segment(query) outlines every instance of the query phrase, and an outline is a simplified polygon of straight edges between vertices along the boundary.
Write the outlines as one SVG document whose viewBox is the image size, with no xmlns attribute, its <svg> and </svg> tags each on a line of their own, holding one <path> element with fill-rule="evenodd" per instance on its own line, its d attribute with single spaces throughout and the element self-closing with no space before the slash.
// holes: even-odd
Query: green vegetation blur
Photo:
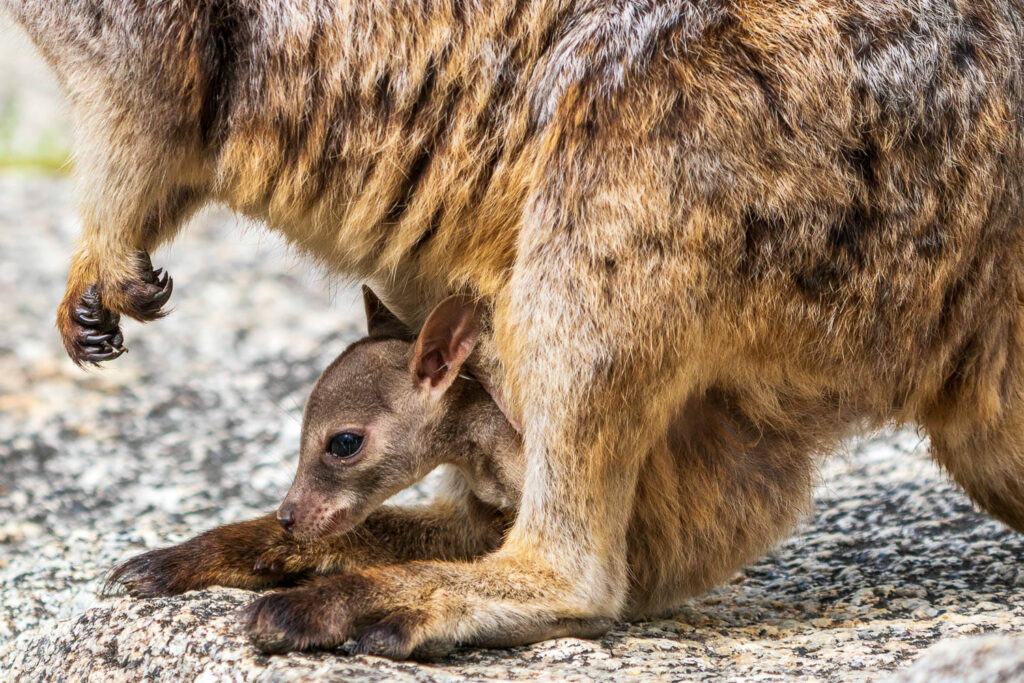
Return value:
<svg viewBox="0 0 1024 683">
<path fill-rule="evenodd" d="M 4 18 L 0 18 L 0 170 L 16 169 L 52 173 L 65 173 L 70 170 L 71 128 L 66 102 L 48 68 L 28 40 Z"/>
</svg>

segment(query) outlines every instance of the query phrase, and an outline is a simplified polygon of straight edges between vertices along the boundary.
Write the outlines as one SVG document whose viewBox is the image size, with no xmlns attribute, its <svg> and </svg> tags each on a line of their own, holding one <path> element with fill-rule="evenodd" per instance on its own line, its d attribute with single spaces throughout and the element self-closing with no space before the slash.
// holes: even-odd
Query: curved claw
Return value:
<svg viewBox="0 0 1024 683">
<path fill-rule="evenodd" d="M 113 338 L 121 333 L 109 332 L 98 332 L 91 334 L 82 335 L 78 339 L 79 344 L 83 346 L 98 346 L 108 344 L 115 347 L 121 345 L 113 343 Z"/>
<path fill-rule="evenodd" d="M 101 321 L 100 319 L 80 314 L 77 313 L 72 315 L 73 320 L 82 326 L 91 327 L 98 325 Z"/>
<path fill-rule="evenodd" d="M 123 343 L 124 339 L 119 326 L 121 316 L 111 312 L 104 307 L 96 285 L 92 285 L 82 294 L 77 303 L 71 310 L 70 317 L 75 326 L 71 328 L 68 348 L 73 360 L 80 365 L 87 363 L 95 365 L 118 358 L 126 352 Z"/>
<path fill-rule="evenodd" d="M 165 274 L 162 284 L 158 282 L 161 287 L 161 291 L 153 299 L 153 303 L 156 308 L 162 307 L 169 299 L 173 291 L 173 280 L 169 276 Z"/>
<path fill-rule="evenodd" d="M 92 353 L 85 356 L 84 361 L 98 364 L 98 363 L 116 359 L 128 351 L 124 348 L 116 349 L 113 348 L 104 353 Z"/>
<path fill-rule="evenodd" d="M 116 330 L 120 321 L 120 316 L 105 309 L 102 304 L 96 285 L 91 285 L 80 298 L 79 303 L 72 309 L 71 318 L 80 325 L 89 328 L 97 328 L 101 331 L 108 332 Z"/>
<path fill-rule="evenodd" d="M 153 270 L 147 255 L 143 255 L 142 260 L 144 267 L 137 282 L 133 283 L 127 290 L 130 294 L 131 305 L 128 310 L 128 314 L 142 321 L 149 321 L 157 319 L 165 315 L 161 310 L 171 297 L 173 290 L 173 281 L 169 274 L 161 268 Z"/>
<path fill-rule="evenodd" d="M 276 562 L 269 560 L 264 560 L 262 556 L 254 564 L 253 570 L 258 573 L 276 574 L 280 572 L 280 570 Z"/>
</svg>

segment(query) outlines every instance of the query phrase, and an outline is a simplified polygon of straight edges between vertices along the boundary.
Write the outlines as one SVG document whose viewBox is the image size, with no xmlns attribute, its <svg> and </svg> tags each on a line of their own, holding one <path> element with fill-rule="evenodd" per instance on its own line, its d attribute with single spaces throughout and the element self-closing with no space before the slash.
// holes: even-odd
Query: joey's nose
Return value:
<svg viewBox="0 0 1024 683">
<path fill-rule="evenodd" d="M 295 524 L 294 507 L 288 503 L 280 507 L 277 513 L 277 519 L 285 531 L 291 532 Z"/>
</svg>

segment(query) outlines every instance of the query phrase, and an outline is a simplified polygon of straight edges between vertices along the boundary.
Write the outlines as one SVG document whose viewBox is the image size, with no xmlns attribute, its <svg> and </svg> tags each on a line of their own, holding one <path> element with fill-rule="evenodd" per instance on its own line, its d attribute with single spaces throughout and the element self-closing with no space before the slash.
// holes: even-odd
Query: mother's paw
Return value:
<svg viewBox="0 0 1024 683">
<path fill-rule="evenodd" d="M 319 591 L 313 589 L 313 585 L 279 591 L 261 597 L 248 606 L 243 612 L 244 627 L 256 648 L 266 653 L 277 654 L 293 651 L 330 648 L 343 644 L 348 639 L 352 623 L 344 607 L 333 608 L 323 602 L 324 598 Z"/>
<path fill-rule="evenodd" d="M 428 610 L 413 608 L 401 608 L 393 611 L 387 616 L 363 631 L 356 643 L 356 653 L 390 658 L 400 660 L 412 657 L 433 659 L 447 654 L 455 644 L 445 639 L 437 639 L 428 642 L 424 640 L 423 635 L 433 621 Z"/>
<path fill-rule="evenodd" d="M 173 291 L 173 279 L 162 269 L 154 269 L 148 253 L 140 252 L 136 258 L 134 277 L 120 284 L 118 297 L 120 310 L 126 315 L 143 322 L 153 321 L 167 315 L 163 308 L 168 301 Z"/>
<path fill-rule="evenodd" d="M 123 345 L 123 336 L 120 329 L 120 316 L 112 312 L 104 307 L 97 286 L 92 284 L 77 300 L 63 304 L 58 315 L 58 323 L 68 355 L 79 366 L 89 363 L 97 365 L 101 362 L 116 359 L 126 351 Z"/>
<path fill-rule="evenodd" d="M 426 605 L 415 607 L 402 602 L 402 590 L 388 590 L 387 583 L 366 574 L 348 574 L 321 578 L 303 586 L 268 594 L 258 599 L 243 612 L 244 626 L 256 647 L 264 652 L 277 654 L 285 652 L 338 647 L 353 638 L 357 639 L 356 652 L 400 659 L 408 658 L 424 644 L 431 618 L 431 606 Z M 430 656 L 438 655 L 437 638 L 430 638 Z"/>
<path fill-rule="evenodd" d="M 165 315 L 163 308 L 173 292 L 173 280 L 161 269 L 154 270 L 148 254 L 140 253 L 130 263 L 124 280 L 116 280 L 114 284 L 77 279 L 76 272 L 84 269 L 74 267 L 66 296 L 58 311 L 57 324 L 69 357 L 78 365 L 93 364 L 114 360 L 126 352 L 123 335 L 120 328 L 120 315 L 124 314 L 144 322 L 155 320 Z"/>
</svg>

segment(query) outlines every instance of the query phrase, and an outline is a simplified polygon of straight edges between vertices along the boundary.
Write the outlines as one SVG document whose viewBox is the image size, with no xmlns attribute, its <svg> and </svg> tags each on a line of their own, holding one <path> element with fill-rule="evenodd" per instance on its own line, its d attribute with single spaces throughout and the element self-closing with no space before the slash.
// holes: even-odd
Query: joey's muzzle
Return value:
<svg viewBox="0 0 1024 683">
<path fill-rule="evenodd" d="M 285 531 L 291 533 L 295 525 L 295 513 L 293 504 L 286 501 L 279 508 L 276 515 L 278 521 Z"/>
<path fill-rule="evenodd" d="M 335 501 L 315 494 L 290 492 L 275 513 L 277 521 L 286 532 L 297 537 L 309 539 L 327 536 L 346 531 L 351 521 L 352 512 L 349 505 L 340 505 Z"/>
</svg>

